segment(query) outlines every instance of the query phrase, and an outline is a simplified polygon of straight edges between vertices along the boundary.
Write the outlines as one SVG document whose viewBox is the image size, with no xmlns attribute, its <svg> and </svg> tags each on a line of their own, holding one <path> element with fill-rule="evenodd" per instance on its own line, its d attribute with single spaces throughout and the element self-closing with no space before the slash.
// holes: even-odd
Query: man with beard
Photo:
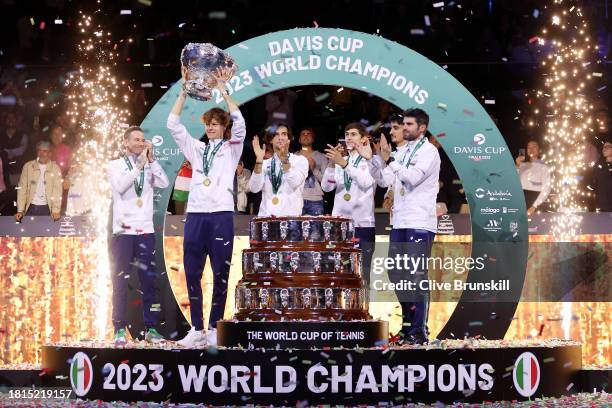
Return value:
<svg viewBox="0 0 612 408">
<path fill-rule="evenodd" d="M 427 279 L 427 263 L 437 228 L 436 202 L 439 186 L 440 157 L 438 151 L 427 139 L 426 134 L 429 121 L 429 115 L 421 109 L 409 109 L 403 113 L 403 132 L 401 140 L 396 132 L 393 142 L 397 144 L 397 151 L 391 152 L 391 146 L 385 137 L 381 137 L 380 158 L 386 165 L 382 172 L 380 183 L 383 187 L 393 185 L 393 227 L 390 234 L 389 258 L 407 255 L 416 260 L 422 258 L 426 262 L 420 262 L 417 268 L 409 270 L 402 270 L 397 267 L 388 271 L 390 280 L 396 284 L 403 279 L 415 281 L 418 289 L 418 282 Z M 402 309 L 403 325 L 399 334 L 405 343 L 419 344 L 428 342 L 427 315 L 429 292 L 419 290 L 411 292 L 396 291 Z"/>
</svg>

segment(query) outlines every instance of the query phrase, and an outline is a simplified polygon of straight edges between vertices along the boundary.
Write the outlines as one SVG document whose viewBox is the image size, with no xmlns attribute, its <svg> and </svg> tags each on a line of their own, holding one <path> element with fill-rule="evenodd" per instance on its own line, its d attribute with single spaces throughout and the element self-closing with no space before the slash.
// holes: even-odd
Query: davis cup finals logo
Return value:
<svg viewBox="0 0 612 408">
<path fill-rule="evenodd" d="M 153 145 L 153 146 L 158 147 L 162 145 L 164 141 L 163 137 L 159 135 L 155 135 L 152 139 L 151 142 Z"/>
<path fill-rule="evenodd" d="M 521 396 L 528 398 L 534 395 L 539 385 L 541 374 L 540 367 L 536 357 L 530 352 L 524 352 L 519 356 L 515 362 L 513 372 L 513 380 L 515 388 Z"/>
<path fill-rule="evenodd" d="M 473 144 L 479 146 L 484 144 L 486 140 L 486 139 L 485 135 L 478 133 L 480 134 L 476 134 L 473 138 Z"/>
<path fill-rule="evenodd" d="M 81 397 L 87 394 L 91 387 L 93 380 L 93 373 L 92 364 L 88 356 L 82 352 L 77 352 L 72 359 L 70 367 L 70 379 L 73 390 L 77 396 Z"/>
</svg>

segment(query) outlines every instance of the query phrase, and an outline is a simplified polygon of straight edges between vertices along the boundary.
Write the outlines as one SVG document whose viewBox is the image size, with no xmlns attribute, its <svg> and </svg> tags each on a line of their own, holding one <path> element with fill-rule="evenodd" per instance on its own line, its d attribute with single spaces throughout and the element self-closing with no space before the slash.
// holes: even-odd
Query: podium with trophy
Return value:
<svg viewBox="0 0 612 408">
<path fill-rule="evenodd" d="M 243 250 L 242 259 L 243 277 L 236 290 L 234 319 L 217 322 L 218 344 L 222 346 L 237 346 L 306 348 L 327 346 L 366 347 L 387 344 L 389 323 L 372 319 L 368 312 L 368 293 L 361 276 L 362 264 L 361 250 L 354 248 L 354 226 L 349 218 L 318 216 L 300 217 L 255 217 L 250 224 L 250 249 Z"/>
</svg>

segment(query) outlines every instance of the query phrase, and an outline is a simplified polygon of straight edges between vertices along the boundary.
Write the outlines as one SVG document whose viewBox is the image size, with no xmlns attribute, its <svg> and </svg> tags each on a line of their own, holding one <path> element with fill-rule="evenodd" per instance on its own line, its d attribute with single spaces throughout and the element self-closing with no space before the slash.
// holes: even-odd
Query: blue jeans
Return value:
<svg viewBox="0 0 612 408">
<path fill-rule="evenodd" d="M 37 205 L 31 204 L 28 209 L 27 212 L 26 216 L 51 216 L 50 211 L 48 205 Z"/>
<path fill-rule="evenodd" d="M 317 201 L 304 200 L 303 207 L 302 215 L 309 215 L 313 216 L 322 215 L 324 214 L 324 204 L 323 200 Z"/>
<path fill-rule="evenodd" d="M 403 279 L 415 282 L 417 289 L 420 281 L 428 279 L 427 260 L 430 256 L 435 233 L 421 229 L 392 229 L 390 235 L 389 258 L 394 258 L 398 255 L 402 257 L 406 254 L 409 258 L 424 259 L 415 270 L 408 271 L 393 269 L 388 270 L 390 282 L 397 283 Z M 408 334 L 419 334 L 427 338 L 428 332 L 427 321 L 429 297 L 428 291 L 416 290 L 408 293 L 404 291 L 396 291 L 402 311 L 404 325 L 402 330 Z"/>
</svg>

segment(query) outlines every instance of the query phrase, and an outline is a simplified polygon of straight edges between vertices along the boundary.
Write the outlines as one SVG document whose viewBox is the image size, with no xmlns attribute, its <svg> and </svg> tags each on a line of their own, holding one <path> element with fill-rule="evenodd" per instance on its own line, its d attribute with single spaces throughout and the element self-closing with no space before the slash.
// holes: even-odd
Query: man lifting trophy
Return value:
<svg viewBox="0 0 612 408">
<path fill-rule="evenodd" d="M 194 347 L 206 345 L 216 345 L 216 322 L 222 318 L 226 303 L 227 285 L 234 241 L 233 211 L 234 207 L 233 188 L 234 175 L 243 149 L 243 144 L 246 133 L 245 121 L 235 101 L 227 94 L 226 83 L 234 74 L 237 68 L 230 56 L 211 44 L 190 44 L 183 49 L 181 57 L 183 85 L 167 122 L 167 127 L 187 160 L 191 163 L 193 170 L 187 207 L 187 215 L 183 245 L 186 280 L 189 295 L 192 328 L 186 337 L 177 343 L 183 347 Z M 230 114 L 217 106 L 204 113 L 201 118 L 205 126 L 206 137 L 203 142 L 193 138 L 181 122 L 180 117 L 187 95 L 201 101 L 209 100 L 215 90 L 219 92 L 227 105 Z M 212 303 L 206 336 L 203 331 L 202 290 L 201 281 L 205 262 L 210 255 L 213 273 L 213 284 Z M 225 135 L 231 119 L 231 135 Z"/>
</svg>

